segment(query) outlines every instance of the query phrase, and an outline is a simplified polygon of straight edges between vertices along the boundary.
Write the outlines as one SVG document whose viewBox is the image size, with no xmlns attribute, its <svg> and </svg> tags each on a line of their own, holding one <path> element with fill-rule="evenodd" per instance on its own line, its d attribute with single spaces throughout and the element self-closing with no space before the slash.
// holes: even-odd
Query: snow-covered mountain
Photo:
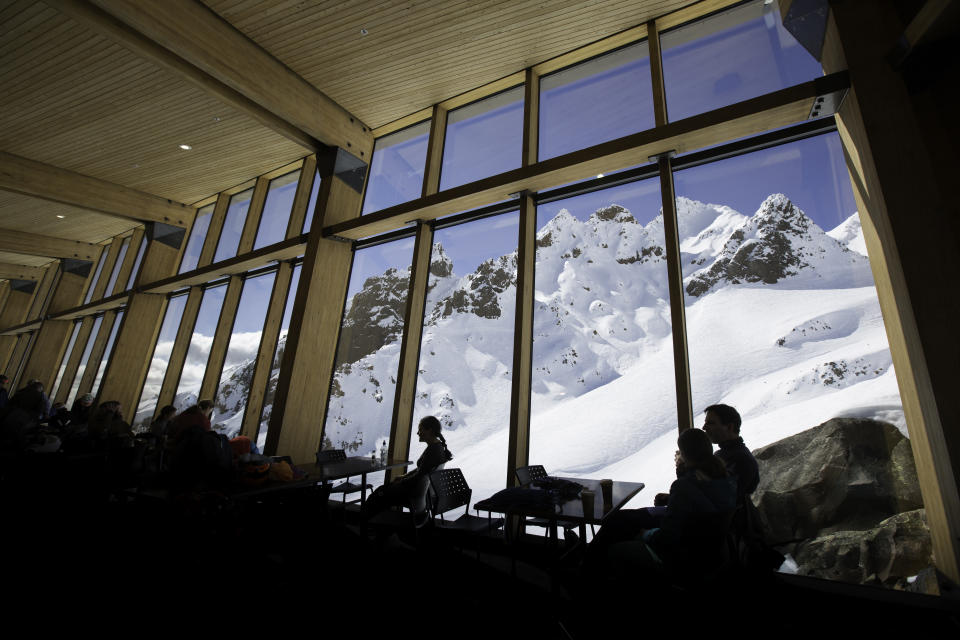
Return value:
<svg viewBox="0 0 960 640">
<path fill-rule="evenodd" d="M 744 437 L 751 447 L 761 446 L 839 415 L 860 415 L 890 420 L 904 430 L 902 412 L 868 261 L 858 249 L 859 223 L 856 214 L 827 234 L 783 194 L 771 194 L 750 217 L 725 206 L 678 198 L 681 255 L 695 412 L 716 401 L 736 405 L 744 417 Z M 648 484 L 639 503 L 670 486 L 676 431 L 672 332 L 661 214 L 642 226 L 627 209 L 613 204 L 582 220 L 563 209 L 538 231 L 537 242 L 532 391 L 531 462 L 543 463 L 553 473 L 640 480 Z M 517 268 L 515 252 L 488 260 L 471 273 L 457 275 L 454 263 L 438 243 L 433 249 L 414 417 L 435 414 L 444 422 L 446 440 L 479 499 L 505 484 Z M 370 278 L 348 304 L 325 430 L 324 443 L 364 455 L 379 449 L 389 435 L 409 271 L 405 265 Z M 238 428 L 252 365 L 248 361 L 227 372 L 217 397 L 217 420 L 229 432 Z M 413 442 L 410 457 L 419 455 L 419 443 Z M 276 385 L 277 361 L 269 384 Z"/>
</svg>

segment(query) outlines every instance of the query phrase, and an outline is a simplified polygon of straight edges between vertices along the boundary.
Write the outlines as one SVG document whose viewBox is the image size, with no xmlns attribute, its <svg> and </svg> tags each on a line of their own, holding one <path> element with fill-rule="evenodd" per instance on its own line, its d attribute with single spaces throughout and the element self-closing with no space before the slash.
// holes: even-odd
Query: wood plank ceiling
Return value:
<svg viewBox="0 0 960 640">
<path fill-rule="evenodd" d="M 213 97 L 170 71 L 148 61 L 44 3 L 33 0 L 0 0 L 0 150 L 184 203 L 193 203 L 306 155 L 310 152 Z M 210 8 L 269 53 L 372 128 L 383 125 L 418 110 L 691 3 L 691 0 L 459 0 L 334 0 L 311 2 L 300 0 L 206 0 Z M 0 230 L 12 229 L 97 243 L 136 226 L 136 222 L 10 192 L 0 192 Z M 50 259 L 5 253 L 0 261 L 28 265 L 46 264 Z M 179 144 L 191 144 L 191 151 L 180 150 Z"/>
</svg>

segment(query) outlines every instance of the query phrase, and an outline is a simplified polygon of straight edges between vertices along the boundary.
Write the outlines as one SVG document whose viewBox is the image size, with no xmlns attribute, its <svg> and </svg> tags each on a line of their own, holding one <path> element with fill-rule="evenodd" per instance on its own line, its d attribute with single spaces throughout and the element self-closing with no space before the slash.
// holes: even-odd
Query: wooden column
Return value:
<svg viewBox="0 0 960 640">
<path fill-rule="evenodd" d="M 128 281 L 140 247 L 141 242 L 144 236 L 144 229 L 135 229 L 130 237 L 123 263 L 120 268 L 117 279 L 111 292 L 106 295 L 114 295 L 122 292 L 126 290 L 126 285 Z"/>
<path fill-rule="evenodd" d="M 240 241 L 238 245 L 237 256 L 252 251 L 254 246 L 265 202 L 269 189 L 270 179 L 262 176 L 259 176 L 256 181 Z"/>
<path fill-rule="evenodd" d="M 268 385 L 277 346 L 293 271 L 292 262 L 282 262 L 278 267 L 264 325 L 253 374 L 250 384 L 241 433 L 253 439 L 257 437 L 264 398 Z"/>
<path fill-rule="evenodd" d="M 312 233 L 307 245 L 273 406 L 265 449 L 268 454 L 292 455 L 295 462 L 311 461 L 320 444 L 335 359 L 337 339 L 353 258 L 351 244 L 332 238 L 325 238 L 319 233 Z M 358 216 L 360 207 L 360 193 L 333 173 L 336 149 L 320 158 L 322 181 L 318 195 L 317 215 L 313 226 L 319 229 L 337 221 L 347 220 Z"/>
<path fill-rule="evenodd" d="M 93 384 L 105 353 L 110 336 L 117 321 L 117 313 L 114 309 L 104 313 L 98 332 L 96 336 L 82 376 L 78 390 L 78 394 L 84 394 L 93 392 Z"/>
<path fill-rule="evenodd" d="M 960 338 L 956 329 L 960 303 L 948 284 L 960 280 L 960 246 L 957 221 L 960 213 L 954 200 L 957 126 L 956 117 L 943 100 L 954 91 L 952 74 L 942 72 L 925 75 L 925 81 L 908 92 L 909 66 L 898 72 L 886 58 L 904 32 L 895 4 L 886 0 L 831 3 L 822 63 L 826 72 L 848 68 L 852 87 L 838 114 L 838 127 L 843 141 L 899 387 L 938 569 L 955 583 L 960 583 L 960 429 L 956 429 L 956 417 L 960 411 L 960 369 Z"/>
<path fill-rule="evenodd" d="M 0 312 L 0 328 L 4 328 L 18 325 L 24 321 L 29 310 L 38 284 L 31 281 L 12 281 L 9 286 L 10 290 L 5 305 Z M 17 336 L 0 336 L 0 370 L 9 376 L 8 365 L 17 342 Z"/>
<path fill-rule="evenodd" d="M 64 374 L 56 391 L 56 395 L 52 399 L 53 402 L 66 402 L 77 373 L 82 356 L 90 336 L 95 321 L 93 316 L 87 316 L 82 321 L 72 350 L 64 366 Z"/>
<path fill-rule="evenodd" d="M 396 388 L 392 414 L 390 440 L 388 456 L 391 461 L 407 460 L 412 426 L 422 333 L 429 275 L 431 251 L 433 242 L 433 230 L 429 224 L 419 222 L 415 240 L 409 285 L 406 303 Z M 388 470 L 388 481 L 393 472 Z M 396 474 L 404 473 L 401 468 Z"/>
<path fill-rule="evenodd" d="M 94 301 L 101 299 L 110 295 L 106 290 L 108 284 L 123 244 L 123 237 L 114 237 L 110 244 L 103 249 L 106 253 L 106 258 L 99 274 L 98 281 L 90 285 L 94 287 L 92 296 L 89 300 Z"/>
<path fill-rule="evenodd" d="M 439 184 L 447 120 L 447 110 L 436 104 L 433 108 L 433 113 L 428 143 L 428 149 L 425 162 L 424 179 L 422 190 L 422 196 L 430 195 L 439 191 Z"/>
<path fill-rule="evenodd" d="M 43 384 L 45 389 L 49 392 L 53 384 L 73 328 L 73 320 L 58 320 L 48 319 L 43 321 L 33 344 L 24 369 L 25 379 L 39 379 Z M 72 260 L 63 260 L 60 265 L 60 275 L 55 288 L 51 295 L 47 312 L 54 314 L 78 306 L 81 302 L 92 272 L 93 262 Z"/>
<path fill-rule="evenodd" d="M 8 367 L 8 375 L 10 379 L 10 383 L 8 387 L 11 391 L 15 391 L 23 385 L 23 383 L 30 379 L 26 378 L 21 375 L 24 358 L 31 345 L 33 335 L 32 332 L 19 334 L 16 338 L 16 342 Z"/>
<path fill-rule="evenodd" d="M 693 427 L 692 393 L 690 381 L 684 299 L 683 278 L 681 264 L 677 213 L 670 152 L 658 156 L 660 184 L 664 225 L 664 235 L 668 272 L 668 283 L 671 302 L 671 325 L 672 331 L 678 428 L 680 432 Z"/>
<path fill-rule="evenodd" d="M 157 408 L 173 404 L 188 351 L 204 292 L 203 287 L 195 286 L 190 289 L 169 359 L 167 363 L 167 368 L 157 400 Z"/>
<path fill-rule="evenodd" d="M 25 319 L 29 321 L 34 319 L 41 318 L 45 312 L 45 307 L 51 299 L 51 293 L 56 288 L 61 271 L 59 262 L 55 262 L 50 264 L 46 270 L 44 275 L 38 283 L 30 307 L 29 311 Z"/>
<path fill-rule="evenodd" d="M 662 58 L 659 33 L 655 19 L 647 23 L 648 48 L 650 64 L 654 112 L 656 126 L 662 126 L 668 123 L 667 109 L 663 79 Z"/>
<path fill-rule="evenodd" d="M 208 228 L 203 246 L 198 262 L 197 267 L 203 267 L 212 263 L 223 227 L 225 221 L 226 215 L 232 195 L 222 191 L 218 196 L 214 210 L 211 216 L 210 224 Z"/>
<path fill-rule="evenodd" d="M 240 296 L 243 288 L 243 279 L 238 276 L 232 276 L 229 280 L 209 356 L 200 389 L 198 393 L 198 399 L 214 399 L 216 395 L 220 378 L 231 336 Z"/>
<path fill-rule="evenodd" d="M 132 423 L 146 375 L 149 368 L 152 354 L 163 320 L 167 299 L 164 294 L 133 293 L 130 297 L 99 391 L 99 397 L 119 401 L 122 406 L 125 421 Z M 146 231 L 148 242 L 141 265 L 139 278 L 140 282 L 149 282 L 170 276 L 176 272 L 181 252 L 185 244 L 184 229 L 158 223 L 148 223 Z"/>
</svg>

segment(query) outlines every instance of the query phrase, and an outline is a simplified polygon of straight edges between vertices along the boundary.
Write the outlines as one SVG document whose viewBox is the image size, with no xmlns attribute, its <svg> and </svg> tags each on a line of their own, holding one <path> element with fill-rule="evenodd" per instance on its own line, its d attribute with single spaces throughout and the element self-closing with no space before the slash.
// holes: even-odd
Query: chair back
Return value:
<svg viewBox="0 0 960 640">
<path fill-rule="evenodd" d="M 430 474 L 430 485 L 433 491 L 432 500 L 432 512 L 434 516 L 442 514 L 461 506 L 468 508 L 472 496 L 472 492 L 459 468 L 441 469 L 434 471 Z"/>
<path fill-rule="evenodd" d="M 515 472 L 516 477 L 520 485 L 527 485 L 536 480 L 547 477 L 547 474 L 543 465 L 528 465 L 528 466 L 517 468 Z"/>
<path fill-rule="evenodd" d="M 321 464 L 329 462 L 336 462 L 346 460 L 346 455 L 343 449 L 328 449 L 319 451 L 316 454 L 316 460 L 318 464 Z"/>
</svg>

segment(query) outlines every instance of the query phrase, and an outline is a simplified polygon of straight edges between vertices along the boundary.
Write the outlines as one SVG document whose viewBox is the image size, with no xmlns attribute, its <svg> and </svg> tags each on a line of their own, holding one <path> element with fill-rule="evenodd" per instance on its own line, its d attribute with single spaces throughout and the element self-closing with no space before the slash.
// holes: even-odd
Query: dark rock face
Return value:
<svg viewBox="0 0 960 640">
<path fill-rule="evenodd" d="M 685 289 L 690 296 L 701 296 L 719 282 L 724 280 L 734 284 L 742 282 L 773 284 L 784 278 L 797 273 L 799 269 L 808 266 L 794 249 L 792 239 L 808 236 L 811 220 L 781 193 L 768 197 L 756 215 L 730 236 L 719 257 L 707 271 L 690 280 Z"/>
<path fill-rule="evenodd" d="M 769 542 L 795 557 L 801 574 L 855 582 L 879 581 L 890 582 L 914 575 L 932 563 L 929 532 L 925 525 L 915 467 L 909 441 L 893 425 L 868 419 L 837 418 L 753 452 L 760 466 L 760 485 L 752 497 L 766 523 Z"/>
<path fill-rule="evenodd" d="M 402 331 L 406 300 L 409 283 L 409 272 L 390 268 L 382 275 L 369 278 L 365 281 L 363 287 L 353 298 L 351 306 L 344 319 L 338 351 L 338 362 L 343 363 L 355 362 L 367 355 L 374 353 L 381 347 L 397 339 Z"/>
<path fill-rule="evenodd" d="M 492 319 L 499 318 L 501 314 L 498 296 L 516 283 L 516 253 L 496 259 L 491 259 L 484 262 L 467 279 L 469 283 L 463 288 L 456 289 L 451 296 L 444 300 L 432 314 L 432 320 L 435 321 L 441 317 L 447 317 L 457 313 L 473 313 L 483 318 Z"/>
<path fill-rule="evenodd" d="M 597 210 L 591 215 L 591 219 L 598 221 L 614 221 L 622 223 L 630 223 L 637 224 L 637 222 L 630 212 L 620 205 L 612 205 Z"/>
</svg>

